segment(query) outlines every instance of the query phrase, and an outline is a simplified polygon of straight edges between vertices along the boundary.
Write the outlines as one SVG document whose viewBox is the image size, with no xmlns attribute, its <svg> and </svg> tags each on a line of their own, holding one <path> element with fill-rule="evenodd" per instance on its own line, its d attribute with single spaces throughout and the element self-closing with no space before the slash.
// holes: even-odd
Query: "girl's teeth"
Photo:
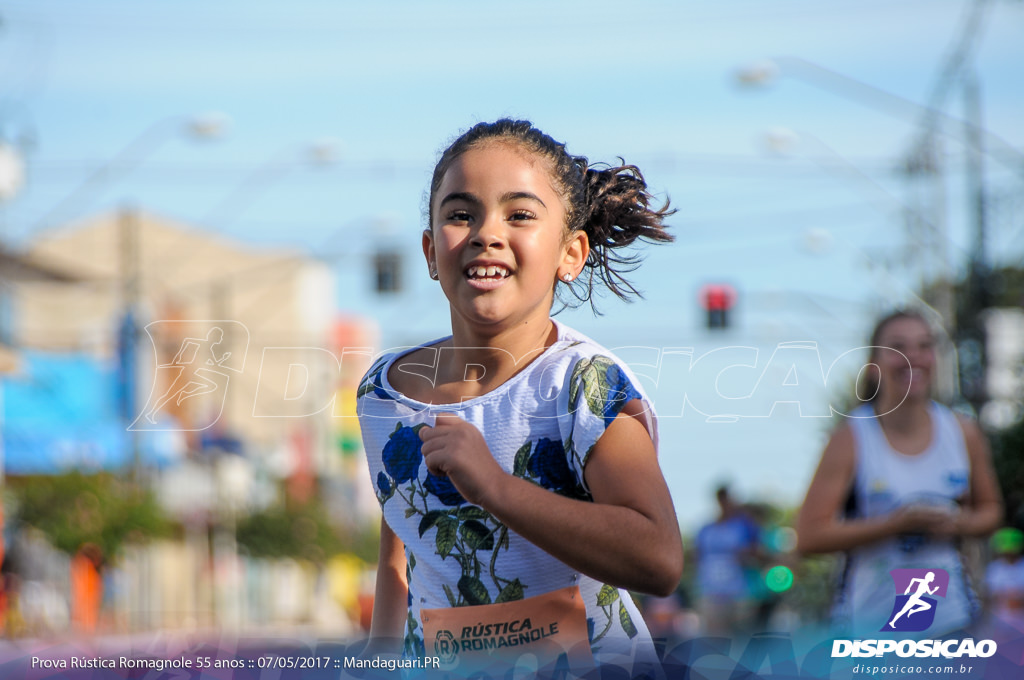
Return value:
<svg viewBox="0 0 1024 680">
<path fill-rule="evenodd" d="M 470 277 L 475 278 L 487 278 L 502 277 L 506 276 L 506 270 L 500 267 L 494 266 L 479 266 L 469 268 L 467 272 Z"/>
</svg>

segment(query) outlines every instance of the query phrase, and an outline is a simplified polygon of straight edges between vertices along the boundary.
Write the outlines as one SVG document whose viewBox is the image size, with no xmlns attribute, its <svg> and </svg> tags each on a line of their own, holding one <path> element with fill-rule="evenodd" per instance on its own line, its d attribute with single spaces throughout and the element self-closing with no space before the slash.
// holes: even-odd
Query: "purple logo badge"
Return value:
<svg viewBox="0 0 1024 680">
<path fill-rule="evenodd" d="M 897 595 L 888 621 L 881 631 L 919 632 L 926 630 L 934 621 L 937 603 L 936 597 L 946 597 L 949 580 L 949 574 L 944 569 L 895 569 L 890 571 Z"/>
</svg>

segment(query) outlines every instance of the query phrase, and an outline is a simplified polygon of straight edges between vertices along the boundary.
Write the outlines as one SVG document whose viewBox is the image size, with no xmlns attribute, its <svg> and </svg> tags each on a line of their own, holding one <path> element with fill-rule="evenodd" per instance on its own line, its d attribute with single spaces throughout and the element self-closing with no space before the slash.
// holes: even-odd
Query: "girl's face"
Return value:
<svg viewBox="0 0 1024 680">
<path fill-rule="evenodd" d="M 918 318 L 898 318 L 890 321 L 884 326 L 878 336 L 877 344 L 881 349 L 874 349 L 872 361 L 879 367 L 881 395 L 902 395 L 907 394 L 907 398 L 926 399 L 930 396 L 935 359 L 934 341 L 930 328 Z"/>
<path fill-rule="evenodd" d="M 477 329 L 497 332 L 524 323 L 549 319 L 555 282 L 569 273 L 574 280 L 583 267 L 589 250 L 585 233 L 566 234 L 565 208 L 559 192 L 555 189 L 545 161 L 507 142 L 495 140 L 470 149 L 455 160 L 443 177 L 431 207 L 431 227 L 423 236 L 423 250 L 430 268 L 436 270 L 440 284 L 451 305 L 453 326 L 464 322 Z"/>
</svg>

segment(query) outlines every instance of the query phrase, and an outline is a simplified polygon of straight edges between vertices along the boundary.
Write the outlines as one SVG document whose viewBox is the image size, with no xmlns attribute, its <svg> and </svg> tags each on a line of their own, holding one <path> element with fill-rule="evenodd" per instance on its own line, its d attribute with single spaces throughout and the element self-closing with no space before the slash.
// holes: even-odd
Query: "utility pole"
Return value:
<svg viewBox="0 0 1024 680">
<path fill-rule="evenodd" d="M 122 384 L 122 414 L 129 432 L 133 481 L 140 489 L 143 480 L 141 454 L 141 433 L 138 428 L 132 426 L 138 410 L 137 396 L 138 392 L 138 344 L 139 339 L 138 316 L 140 304 L 140 248 L 139 215 L 133 208 L 121 208 L 117 216 L 117 223 L 123 310 L 119 332 L 118 350 Z"/>
<path fill-rule="evenodd" d="M 990 278 L 987 251 L 987 219 L 983 140 L 978 131 L 981 121 L 980 89 L 976 73 L 972 70 L 965 70 L 962 75 L 962 89 L 965 112 L 965 136 L 967 143 L 966 179 L 973 230 L 966 282 L 965 307 L 962 315 L 958 346 L 960 350 L 963 396 L 978 413 L 987 400 L 986 379 L 986 337 L 983 316 L 985 310 L 991 305 Z"/>
<path fill-rule="evenodd" d="M 987 260 L 985 250 L 986 226 L 983 157 L 984 151 L 980 101 L 977 78 L 969 63 L 979 40 L 986 15 L 992 4 L 991 0 L 975 0 L 967 10 L 958 36 L 942 66 L 939 76 L 932 91 L 922 124 L 923 133 L 916 146 L 918 150 L 934 145 L 945 116 L 941 112 L 946 96 L 956 85 L 960 85 L 965 107 L 965 114 L 962 125 L 968 160 L 965 170 L 973 225 L 973 242 L 967 266 L 966 293 L 957 302 L 955 312 L 946 322 L 955 343 L 960 377 L 960 393 L 977 414 L 986 401 L 985 388 L 986 372 L 985 333 L 982 317 L 984 309 L 989 305 Z M 939 171 L 933 175 L 937 190 L 944 196 L 942 158 L 937 158 Z"/>
</svg>

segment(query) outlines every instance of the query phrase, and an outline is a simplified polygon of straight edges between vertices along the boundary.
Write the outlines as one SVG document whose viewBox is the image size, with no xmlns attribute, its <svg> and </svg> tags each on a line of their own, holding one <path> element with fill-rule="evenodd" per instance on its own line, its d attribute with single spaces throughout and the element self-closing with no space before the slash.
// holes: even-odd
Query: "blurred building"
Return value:
<svg viewBox="0 0 1024 680">
<path fill-rule="evenodd" d="M 10 294 L 16 284 L 33 282 L 46 282 L 51 284 L 72 283 L 74 280 L 69 273 L 42 262 L 33 261 L 19 254 L 0 247 L 0 375 L 11 372 L 17 367 L 17 355 L 12 345 L 13 323 L 13 304 Z"/>
<path fill-rule="evenodd" d="M 1012 425 L 1024 415 L 1024 310 L 1017 308 L 992 308 L 986 310 L 984 318 L 987 356 L 986 389 L 989 400 L 982 410 L 982 417 L 986 424 L 998 429 Z"/>
<path fill-rule="evenodd" d="M 119 399 L 122 418 L 141 433 L 181 432 L 191 453 L 212 449 L 243 454 L 280 477 L 339 473 L 343 467 L 334 419 L 336 390 L 344 372 L 335 351 L 336 320 L 333 277 L 328 266 L 304 254 L 256 247 L 222 237 L 172 219 L 140 211 L 126 210 L 98 216 L 48 232 L 31 244 L 26 257 L 50 263 L 79 281 L 74 286 L 42 279 L 19 281 L 12 289 L 10 314 L 13 340 L 18 346 L 52 355 L 73 355 L 103 362 L 120 376 Z"/>
<path fill-rule="evenodd" d="M 320 559 L 257 557 L 238 550 L 235 530 L 245 514 L 270 507 L 285 496 L 300 504 L 318 492 L 336 529 L 347 536 L 376 523 L 380 513 L 368 480 L 355 411 L 355 389 L 378 344 L 376 327 L 362 318 L 337 315 L 332 274 L 326 264 L 304 254 L 258 247 L 224 238 L 171 219 L 138 210 L 100 215 L 41 235 L 18 260 L 0 260 L 7 303 L 3 318 L 10 344 L 17 349 L 17 369 L 3 376 L 1 466 L 14 475 L 46 474 L 70 469 L 136 471 L 152 485 L 164 507 L 185 528 L 182 539 L 130 546 L 108 570 L 110 601 L 104 606 L 114 628 L 142 629 L 157 626 L 327 625 L 333 629 L 355 618 L 355 604 L 324 594 L 346 579 L 335 563 L 348 555 L 322 555 Z M 64 576 L 26 580 L 26 631 L 64 630 L 67 618 L 39 616 L 46 602 L 70 602 Z M 58 575 L 67 571 L 66 559 L 46 558 Z"/>
</svg>

